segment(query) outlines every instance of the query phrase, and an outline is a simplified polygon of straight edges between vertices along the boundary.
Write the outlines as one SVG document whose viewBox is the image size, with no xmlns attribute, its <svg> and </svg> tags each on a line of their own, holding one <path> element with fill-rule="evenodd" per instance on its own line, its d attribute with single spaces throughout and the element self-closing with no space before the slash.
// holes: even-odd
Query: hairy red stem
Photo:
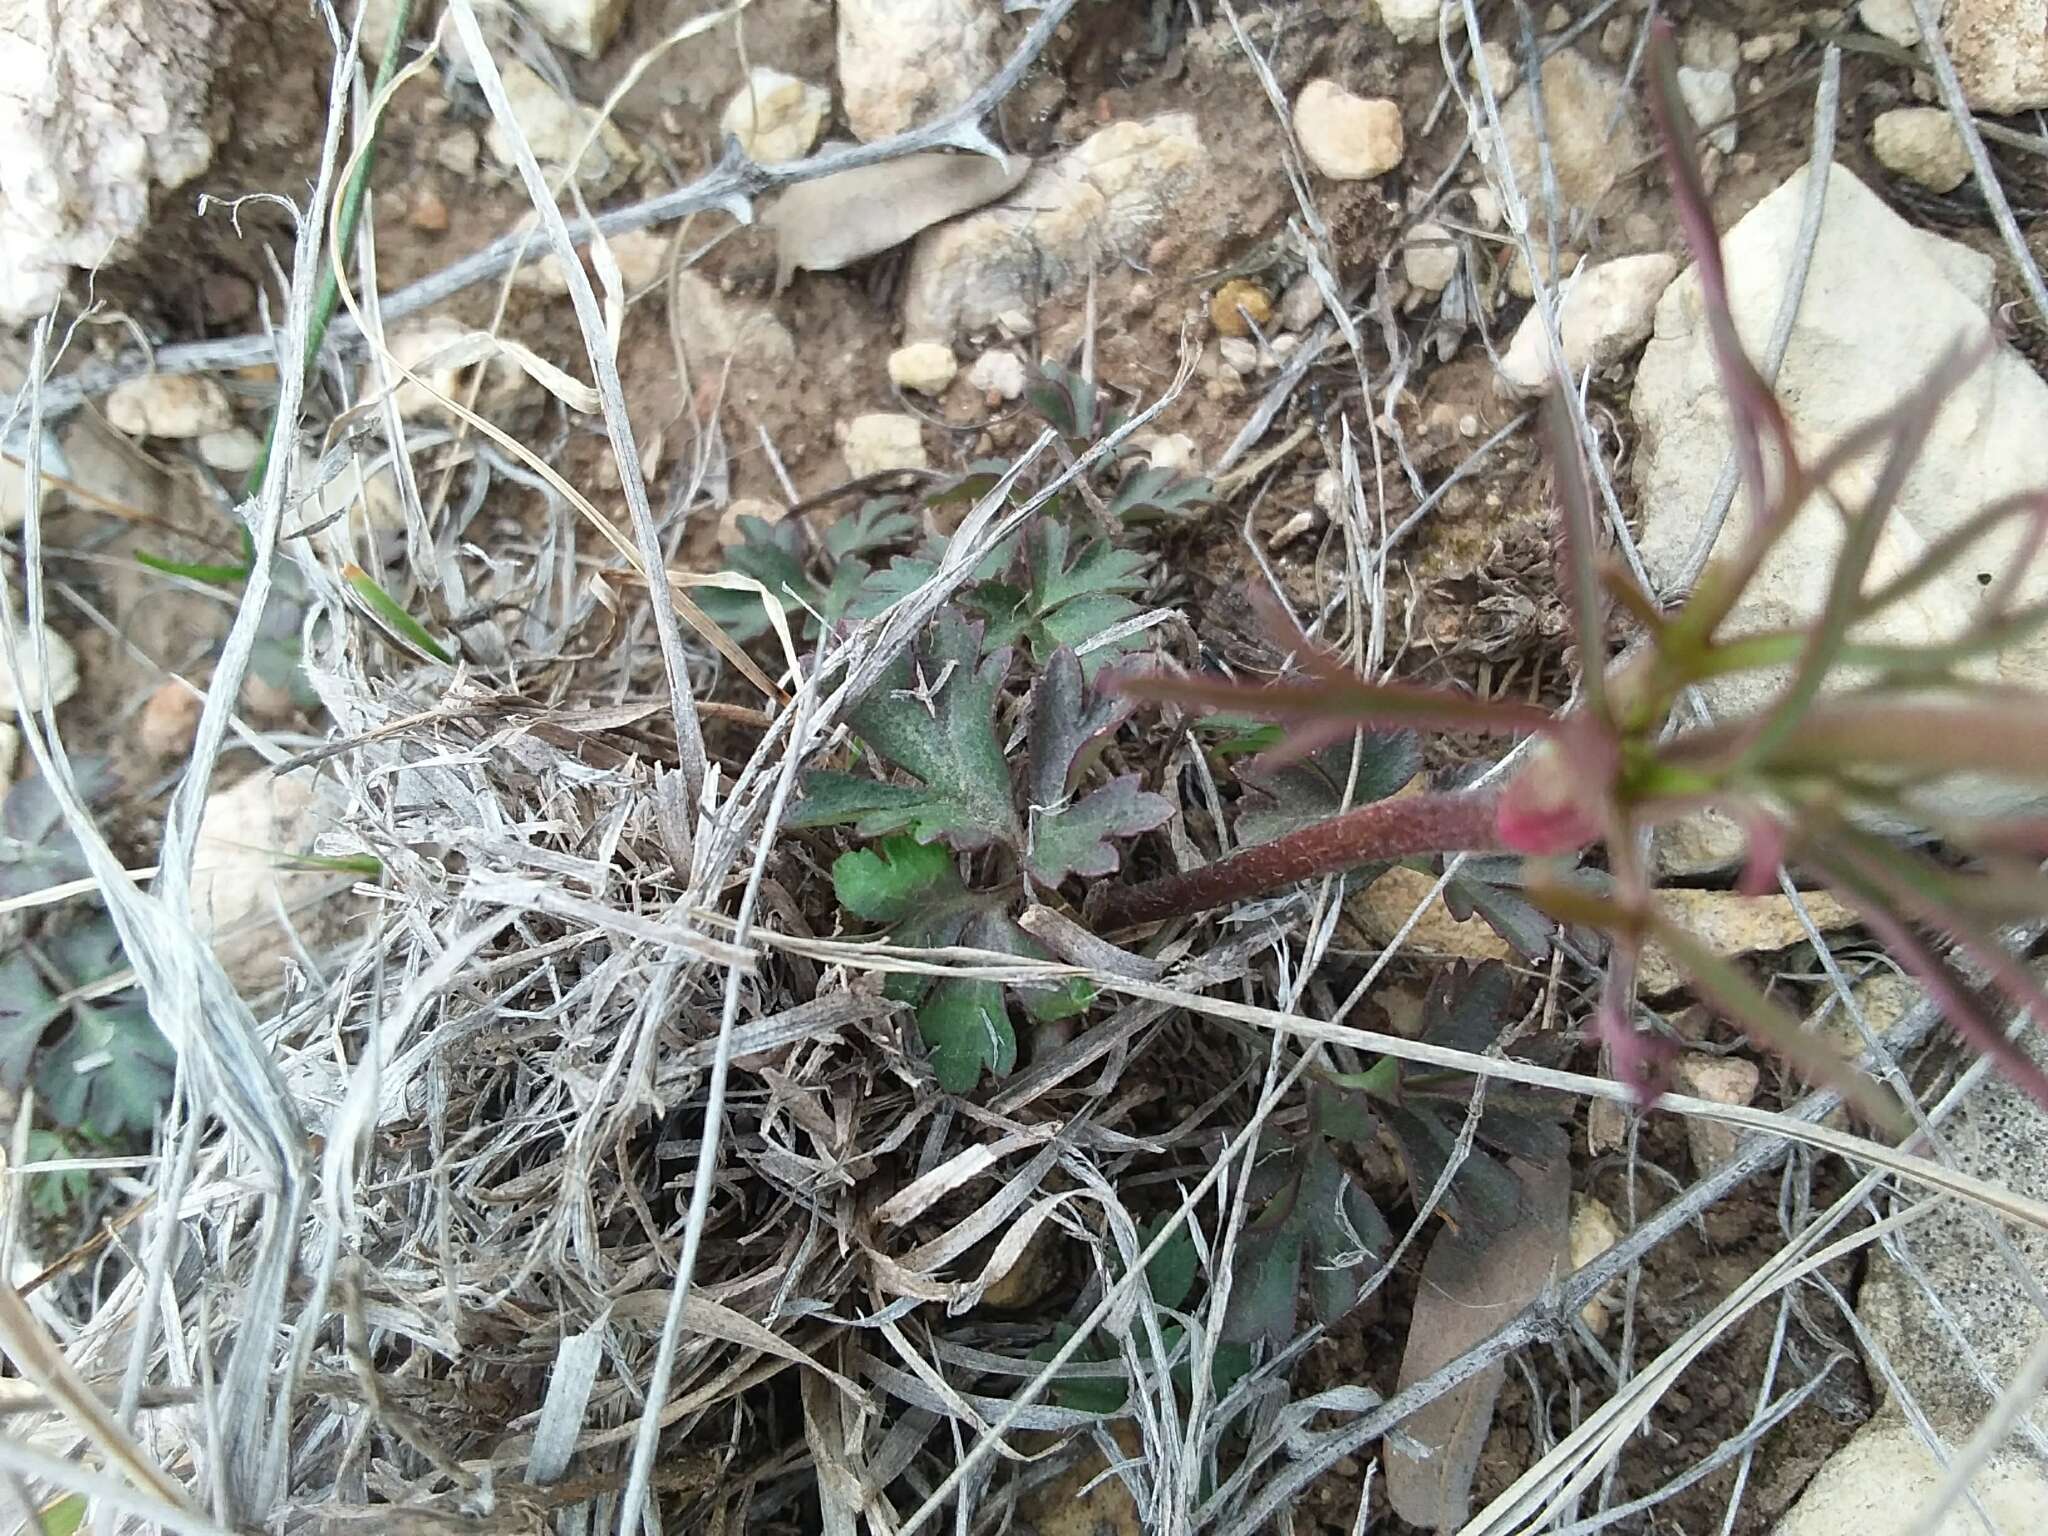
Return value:
<svg viewBox="0 0 2048 1536">
<path fill-rule="evenodd" d="M 1414 794 L 1365 805 L 1195 869 L 1110 892 L 1096 922 L 1101 929 L 1115 929 L 1198 913 L 1316 877 L 1339 873 L 1362 864 L 1443 852 L 1504 850 L 1496 825 L 1497 795 L 1491 791 Z"/>
</svg>

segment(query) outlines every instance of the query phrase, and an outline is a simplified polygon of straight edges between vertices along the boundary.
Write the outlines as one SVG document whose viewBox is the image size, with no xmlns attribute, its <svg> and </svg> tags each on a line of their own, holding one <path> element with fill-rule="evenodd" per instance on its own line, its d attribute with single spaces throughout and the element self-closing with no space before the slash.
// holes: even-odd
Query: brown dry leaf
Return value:
<svg viewBox="0 0 2048 1536">
<path fill-rule="evenodd" d="M 1424 1379 L 1506 1324 L 1568 1266 L 1570 1174 L 1568 1160 L 1559 1158 L 1544 1167 L 1514 1159 L 1510 1166 L 1525 1190 L 1522 1220 L 1502 1233 L 1484 1236 L 1444 1227 L 1433 1244 L 1424 1265 L 1399 1378 L 1400 1391 Z M 1468 1516 L 1471 1486 L 1505 1372 L 1504 1363 L 1496 1362 L 1438 1398 L 1401 1424 L 1402 1433 L 1433 1453 L 1426 1459 L 1405 1454 L 1390 1440 L 1385 1453 L 1388 1492 L 1395 1512 L 1413 1524 L 1440 1530 L 1459 1528 Z"/>
</svg>

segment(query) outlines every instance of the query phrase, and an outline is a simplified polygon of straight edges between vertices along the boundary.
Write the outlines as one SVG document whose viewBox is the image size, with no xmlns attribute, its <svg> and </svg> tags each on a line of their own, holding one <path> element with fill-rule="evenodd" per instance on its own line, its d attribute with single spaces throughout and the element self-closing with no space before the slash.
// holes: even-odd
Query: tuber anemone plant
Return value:
<svg viewBox="0 0 2048 1536">
<path fill-rule="evenodd" d="M 1601 932 L 1610 941 L 1596 1024 L 1617 1073 L 1649 1097 L 1668 1047 L 1630 1023 L 1638 955 L 1653 942 L 1688 972 L 1700 996 L 1762 1045 L 1841 1089 L 1876 1120 L 1895 1122 L 1897 1105 L 1801 1030 L 1797 1020 L 1659 907 L 1644 854 L 1652 828 L 1706 808 L 1724 813 L 1747 832 L 1744 890 L 1759 891 L 1794 866 L 1829 884 L 1942 1006 L 1950 1024 L 2046 1105 L 2048 1077 L 2004 1032 L 1953 962 L 1965 957 L 2006 1004 L 2048 1019 L 2048 992 L 1997 937 L 2000 924 L 2048 912 L 2048 822 L 2038 817 L 1966 820 L 1941 813 L 1934 790 L 1962 775 L 2039 784 L 2048 778 L 2048 695 L 1984 677 L 1984 660 L 2048 623 L 2048 604 L 2025 597 L 2024 571 L 2048 534 L 2048 493 L 1997 502 L 1881 580 L 1872 569 L 1879 539 L 1938 412 L 1986 348 L 1958 350 L 1893 408 L 1816 454 L 1801 455 L 1785 412 L 1739 343 L 1706 194 L 1689 150 L 1693 135 L 1671 78 L 1668 43 L 1652 96 L 1675 197 L 1696 266 L 1752 515 L 1729 555 L 1707 568 L 1691 593 L 1669 608 L 1600 548 L 1582 449 L 1563 399 L 1551 399 L 1543 423 L 1557 490 L 1557 545 L 1583 673 L 1573 703 L 1560 711 L 1369 679 L 1292 632 L 1300 675 L 1265 686 L 1128 669 L 1106 684 L 1132 697 L 1277 720 L 1289 729 L 1277 753 L 1295 758 L 1368 728 L 1433 728 L 1533 740 L 1503 787 L 1382 800 L 1248 848 L 1210 865 L 1107 892 L 1093 914 L 1106 930 L 1179 917 L 1361 864 L 1457 850 L 1504 851 L 1535 859 L 1527 894 L 1553 918 Z M 1732 616 L 1796 514 L 1817 496 L 1838 510 L 1843 535 L 1823 609 L 1802 627 L 1745 631 Z M 2016 543 L 2017 551 L 1963 633 L 1926 644 L 1871 643 L 1873 621 L 1907 603 L 1960 561 Z M 1687 707 L 1690 689 L 1738 673 L 1760 680 L 1766 701 L 1746 715 L 1698 724 Z M 1595 884 L 1540 861 L 1601 847 L 1609 878 Z M 1911 847 L 1879 830 L 1906 825 L 1934 836 L 1939 853 Z"/>
</svg>

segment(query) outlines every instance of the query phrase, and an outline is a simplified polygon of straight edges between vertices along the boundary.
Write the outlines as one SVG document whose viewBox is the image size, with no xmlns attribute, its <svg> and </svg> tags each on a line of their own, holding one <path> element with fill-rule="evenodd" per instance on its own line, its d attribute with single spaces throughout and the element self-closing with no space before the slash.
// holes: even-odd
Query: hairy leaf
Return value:
<svg viewBox="0 0 2048 1536">
<path fill-rule="evenodd" d="M 878 756 L 918 777 L 917 787 L 888 784 L 827 771 L 806 775 L 803 798 L 789 819 L 792 826 L 814 826 L 853 822 L 862 834 L 873 836 L 908 828 L 923 843 L 943 838 L 963 851 L 998 841 L 1020 842 L 1007 762 L 995 731 L 994 710 L 1012 659 L 1006 648 L 980 659 L 982 628 L 944 609 L 920 645 L 894 663 L 849 716 L 856 733 Z"/>
<path fill-rule="evenodd" d="M 18 897 L 84 877 L 89 872 L 84 855 L 63 816 L 61 807 L 40 773 L 24 777 L 9 790 L 0 806 L 0 898 Z M 72 760 L 73 777 L 80 796 L 89 807 L 104 801 L 117 786 L 109 761 L 100 757 L 79 757 Z"/>
<path fill-rule="evenodd" d="M 939 1085 L 948 1093 L 965 1094 L 974 1089 L 985 1067 L 996 1076 L 1006 1076 L 1016 1063 L 1016 1038 L 1003 1001 L 1001 987 L 995 982 L 947 977 L 939 981 L 918 1011 L 918 1025 Z"/>
<path fill-rule="evenodd" d="M 1235 830 L 1240 843 L 1262 843 L 1323 820 L 1348 808 L 1384 800 L 1406 785 L 1423 767 L 1419 739 L 1410 731 L 1363 732 L 1355 735 L 1357 775 L 1353 782 L 1354 741 L 1340 742 L 1302 759 L 1277 764 L 1261 758 L 1238 767 L 1237 776 L 1249 792 L 1239 811 Z M 1345 792 L 1347 784 L 1352 785 L 1348 805 Z"/>
<path fill-rule="evenodd" d="M 1159 795 L 1141 790 L 1139 777 L 1134 774 L 1119 777 L 1074 802 L 1044 813 L 1033 807 L 1027 858 L 1032 879 L 1050 889 L 1072 874 L 1090 878 L 1112 875 L 1120 866 L 1120 856 L 1112 840 L 1136 835 L 1164 824 L 1174 814 L 1172 804 Z"/>
<path fill-rule="evenodd" d="M 758 581 L 790 609 L 793 625 L 803 634 L 811 624 L 809 613 L 823 608 L 826 596 L 805 569 L 802 525 L 792 518 L 773 523 L 759 517 L 741 516 L 735 522 L 742 541 L 725 552 L 725 568 Z M 695 595 L 700 607 L 735 638 L 744 641 L 768 634 L 771 625 L 760 599 L 748 592 L 706 589 Z"/>
<path fill-rule="evenodd" d="M 38 1046 L 49 1026 L 65 1011 L 25 950 L 17 946 L 0 956 L 0 1086 L 11 1092 L 19 1090 L 27 1078 Z"/>
<path fill-rule="evenodd" d="M 1331 1324 L 1351 1308 L 1382 1256 L 1392 1250 L 1392 1233 L 1375 1205 L 1318 1134 L 1309 1136 L 1288 1156 L 1285 1180 L 1240 1241 L 1223 1337 L 1239 1344 L 1264 1339 L 1277 1346 L 1293 1336 L 1303 1270 L 1307 1271 L 1313 1311 L 1320 1322 Z"/>
<path fill-rule="evenodd" d="M 1107 515 L 1126 524 L 1137 525 L 1170 519 L 1185 520 L 1199 516 L 1202 509 L 1216 500 L 1213 484 L 1204 478 L 1182 476 L 1174 470 L 1147 466 L 1135 469 L 1126 476 L 1107 505 Z"/>
<path fill-rule="evenodd" d="M 985 643 L 991 648 L 1023 642 L 1041 663 L 1062 646 L 1077 646 L 1141 610 L 1124 594 L 1142 589 L 1144 557 L 1096 538 L 1075 550 L 1067 526 L 1048 516 L 1033 525 L 1018 552 L 1008 581 L 986 581 L 962 595 L 965 604 L 988 619 Z M 1129 649 L 1135 640 L 1097 650 L 1084 659 L 1084 671 L 1091 676 L 1117 651 Z"/>
<path fill-rule="evenodd" d="M 1071 873 L 1093 878 L 1116 872 L 1121 861 L 1111 839 L 1133 836 L 1163 824 L 1173 813 L 1171 802 L 1140 789 L 1137 775 L 1125 775 L 1075 801 L 1068 798 L 1092 748 L 1131 712 L 1127 702 L 1089 699 L 1080 663 L 1071 649 L 1062 646 L 1051 655 L 1031 699 L 1027 784 L 1029 792 L 1027 865 L 1034 879 L 1046 887 L 1056 886 Z"/>
<path fill-rule="evenodd" d="M 910 913 L 938 898 L 961 890 L 952 855 L 942 846 L 920 843 L 914 838 L 899 835 L 885 839 L 874 848 L 847 852 L 833 863 L 832 874 L 835 894 L 841 907 L 865 920 L 889 924 L 900 922 Z"/>
<path fill-rule="evenodd" d="M 108 1139 L 128 1131 L 147 1132 L 154 1124 L 172 1090 L 177 1054 L 152 1022 L 142 1001 L 135 1000 L 96 1005 L 73 1004 L 73 1024 L 44 1054 L 36 1073 L 37 1091 L 49 1113 L 61 1125 Z"/>
</svg>

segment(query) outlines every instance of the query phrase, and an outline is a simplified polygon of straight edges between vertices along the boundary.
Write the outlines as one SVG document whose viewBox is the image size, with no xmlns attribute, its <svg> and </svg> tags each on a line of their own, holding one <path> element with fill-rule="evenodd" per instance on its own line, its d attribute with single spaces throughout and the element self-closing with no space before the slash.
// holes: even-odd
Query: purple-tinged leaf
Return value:
<svg viewBox="0 0 2048 1536">
<path fill-rule="evenodd" d="M 1075 786 L 1091 749 L 1133 712 L 1131 701 L 1089 695 L 1079 660 L 1071 648 L 1061 646 L 1051 655 L 1034 687 L 1030 701 L 1027 787 L 1034 805 L 1050 806 L 1062 803 Z"/>
<path fill-rule="evenodd" d="M 1047 811 L 1033 805 L 1028 835 L 1027 864 L 1033 880 L 1047 888 L 1055 887 L 1070 874 L 1091 878 L 1113 874 L 1121 865 L 1113 840 L 1134 836 L 1164 824 L 1173 816 L 1173 805 L 1162 796 L 1142 790 L 1136 774 L 1120 776 L 1074 802 Z"/>
</svg>

